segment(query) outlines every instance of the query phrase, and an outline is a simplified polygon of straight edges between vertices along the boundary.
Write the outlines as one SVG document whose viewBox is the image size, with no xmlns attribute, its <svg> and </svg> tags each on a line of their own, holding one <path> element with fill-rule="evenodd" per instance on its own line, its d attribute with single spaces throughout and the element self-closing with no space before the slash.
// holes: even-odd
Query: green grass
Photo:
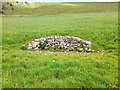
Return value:
<svg viewBox="0 0 120 90">
<path fill-rule="evenodd" d="M 110 87 L 114 88 L 118 87 L 118 52 L 117 54 L 118 46 L 118 19 L 117 21 L 118 16 L 117 12 L 99 12 L 95 13 L 90 13 L 72 14 L 52 15 L 40 16 L 32 17 L 34 16 L 22 17 L 13 17 L 3 16 L 2 20 L 3 20 L 2 24 L 3 28 L 2 35 L 2 64 L 3 72 L 2 70 L 3 77 L 2 82 L 3 88 L 12 87 L 25 87 L 29 88 L 31 87 L 44 88 L 48 88 L 52 87 L 56 88 L 60 87 L 89 88 L 105 88 Z M 23 45 L 37 38 L 49 36 L 52 35 L 67 35 L 76 36 L 82 38 L 86 40 L 90 40 L 93 44 L 93 49 L 96 51 L 100 50 L 100 53 L 95 52 L 93 53 L 82 53 L 72 52 L 62 53 L 56 52 L 52 53 L 45 51 L 39 54 L 35 52 L 20 49 Z"/>
<path fill-rule="evenodd" d="M 20 8 L 13 6 L 14 10 L 11 10 L 12 7 L 7 6 L 9 7 L 9 8 L 5 10 L 3 10 L 4 14 L 8 14 L 9 16 L 9 14 L 18 15 L 28 15 L 28 16 L 30 15 L 35 16 L 46 15 L 61 14 L 66 14 L 75 13 L 79 13 L 94 12 L 113 12 L 118 11 L 118 3 L 113 2 L 103 3 L 99 3 L 95 2 L 91 3 L 88 2 L 84 3 L 80 3 L 76 2 L 78 3 L 53 3 L 49 4 L 45 3 L 40 7 L 36 8 L 30 8 L 20 7 Z M 69 5 L 63 5 L 66 4 L 74 4 L 73 6 Z"/>
<path fill-rule="evenodd" d="M 32 40 L 33 40 L 36 38 L 44 37 L 54 35 L 67 35 L 76 36 L 82 38 L 86 40 L 90 40 L 93 44 L 93 48 L 95 51 L 100 50 L 105 50 L 112 53 L 117 55 L 118 43 L 118 27 L 117 22 L 118 24 L 117 16 L 118 18 L 117 13 L 89 13 L 85 14 L 76 14 L 62 15 L 48 16 L 30 17 L 3 17 L 3 49 L 9 48 L 14 48 L 19 49 L 23 43 L 24 44 L 25 44 Z M 11 46 L 12 44 L 12 47 Z"/>
<path fill-rule="evenodd" d="M 18 50 L 13 50 L 11 51 L 3 51 L 3 87 L 18 87 L 16 88 L 25 87 L 44 88 L 56 88 L 61 87 L 70 88 L 74 87 L 73 88 L 83 87 L 86 88 L 105 88 L 110 87 L 114 88 L 118 87 L 117 80 L 118 77 L 117 72 L 118 65 L 117 58 L 118 57 L 110 57 L 104 54 L 103 56 L 101 53 L 88 54 L 84 53 L 52 53 L 44 52 L 40 54 L 35 53 L 33 52 Z"/>
</svg>

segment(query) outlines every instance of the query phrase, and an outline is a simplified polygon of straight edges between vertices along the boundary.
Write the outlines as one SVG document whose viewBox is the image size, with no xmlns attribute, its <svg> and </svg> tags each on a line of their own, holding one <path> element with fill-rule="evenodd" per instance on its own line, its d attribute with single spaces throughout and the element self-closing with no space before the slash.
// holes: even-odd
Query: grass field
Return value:
<svg viewBox="0 0 120 90">
<path fill-rule="evenodd" d="M 15 6 L 9 7 L 11 6 L 8 6 L 8 9 L 4 10 L 3 11 L 5 15 L 11 15 L 9 14 L 16 15 L 26 15 L 30 16 L 28 15 L 37 16 L 50 15 L 57 14 L 55 15 L 60 14 L 67 14 L 74 13 L 72 14 L 79 13 L 94 12 L 112 12 L 117 11 L 118 7 L 118 3 L 114 2 L 105 3 L 104 1 L 104 3 L 92 2 L 88 3 L 88 2 L 86 3 L 82 2 L 84 3 L 75 2 L 77 3 L 73 2 L 75 3 L 71 2 L 73 3 L 68 2 L 70 3 L 66 2 L 68 3 L 43 3 L 42 6 L 34 8 L 28 7 L 21 7 L 19 8 Z M 14 8 L 14 10 L 11 10 L 12 7 Z"/>
<path fill-rule="evenodd" d="M 85 13 L 65 14 L 54 15 L 34 16 L 21 17 L 13 16 L 3 16 L 2 20 L 3 20 L 2 24 L 3 28 L 2 35 L 2 64 L 3 72 L 2 70 L 3 75 L 2 84 L 3 88 L 8 87 L 14 87 L 18 88 L 23 87 L 31 88 L 29 87 L 40 88 L 57 88 L 61 87 L 70 88 L 107 88 L 109 87 L 116 88 L 118 87 L 118 51 L 117 53 L 118 47 L 118 16 L 117 12 L 111 12 L 89 12 Z M 93 48 L 92 49 L 96 51 L 93 53 L 63 52 L 63 53 L 58 52 L 54 52 L 44 51 L 38 55 L 38 53 L 21 49 L 22 45 L 23 45 L 37 38 L 49 36 L 53 36 L 54 35 L 65 35 L 76 36 L 82 38 L 86 40 L 90 40 L 93 44 Z"/>
</svg>

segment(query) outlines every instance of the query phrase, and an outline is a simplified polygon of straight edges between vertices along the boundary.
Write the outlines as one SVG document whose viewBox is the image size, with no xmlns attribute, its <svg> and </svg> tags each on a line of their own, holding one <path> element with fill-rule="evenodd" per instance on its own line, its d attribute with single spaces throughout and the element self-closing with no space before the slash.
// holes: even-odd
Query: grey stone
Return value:
<svg viewBox="0 0 120 90">
<path fill-rule="evenodd" d="M 75 50 L 75 48 L 77 48 L 81 51 L 92 51 L 91 46 L 92 48 L 92 43 L 89 41 L 87 41 L 77 37 L 67 36 L 49 36 L 45 38 L 34 39 L 36 40 L 34 41 L 32 41 L 32 42 L 28 44 L 28 49 L 31 50 L 29 49 L 39 50 L 40 49 L 40 45 L 38 44 L 43 43 L 45 44 L 43 45 L 44 47 L 44 49 L 46 49 L 50 46 L 54 47 L 57 46 L 60 48 L 60 47 L 65 49 L 66 51 L 66 49 L 72 51 L 70 50 Z M 46 42 L 47 40 L 47 43 L 45 43 L 43 42 Z"/>
</svg>

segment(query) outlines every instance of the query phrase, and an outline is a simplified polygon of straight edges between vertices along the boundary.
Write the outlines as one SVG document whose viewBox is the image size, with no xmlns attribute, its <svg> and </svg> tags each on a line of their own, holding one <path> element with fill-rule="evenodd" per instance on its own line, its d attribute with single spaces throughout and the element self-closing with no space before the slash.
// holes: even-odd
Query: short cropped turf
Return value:
<svg viewBox="0 0 120 90">
<path fill-rule="evenodd" d="M 21 88 L 19 87 L 34 88 L 109 88 L 118 88 L 118 29 L 118 12 L 88 12 L 87 13 L 67 14 L 54 15 L 34 16 L 26 16 L 22 17 L 12 16 L 2 16 L 2 24 L 3 28 L 2 33 L 2 73 L 3 77 L 2 82 L 2 88 Z M 95 51 L 91 53 L 81 52 L 54 52 L 44 51 L 40 53 L 35 53 L 37 52 L 22 49 L 22 45 L 23 45 L 35 39 L 35 38 L 39 38 L 49 36 L 53 36 L 56 35 L 64 35 L 75 36 L 92 42 L 92 49 Z"/>
</svg>

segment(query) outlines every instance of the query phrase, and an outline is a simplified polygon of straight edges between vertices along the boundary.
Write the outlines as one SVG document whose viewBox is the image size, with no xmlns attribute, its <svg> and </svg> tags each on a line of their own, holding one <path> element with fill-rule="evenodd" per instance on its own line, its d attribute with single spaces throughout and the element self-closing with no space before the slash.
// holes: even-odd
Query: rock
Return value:
<svg viewBox="0 0 120 90">
<path fill-rule="evenodd" d="M 93 51 L 91 50 L 92 44 L 90 41 L 87 41 L 77 37 L 67 36 L 47 36 L 49 37 L 36 39 L 35 40 L 28 44 L 28 49 L 31 50 L 32 49 L 37 50 L 41 49 L 40 50 L 44 49 L 43 50 L 49 49 L 47 48 L 50 47 L 50 46 L 54 48 L 57 48 L 66 50 L 71 51 L 75 50 L 84 51 Z"/>
<path fill-rule="evenodd" d="M 39 45 L 39 42 L 32 42 L 32 47 L 35 48 Z"/>
</svg>

